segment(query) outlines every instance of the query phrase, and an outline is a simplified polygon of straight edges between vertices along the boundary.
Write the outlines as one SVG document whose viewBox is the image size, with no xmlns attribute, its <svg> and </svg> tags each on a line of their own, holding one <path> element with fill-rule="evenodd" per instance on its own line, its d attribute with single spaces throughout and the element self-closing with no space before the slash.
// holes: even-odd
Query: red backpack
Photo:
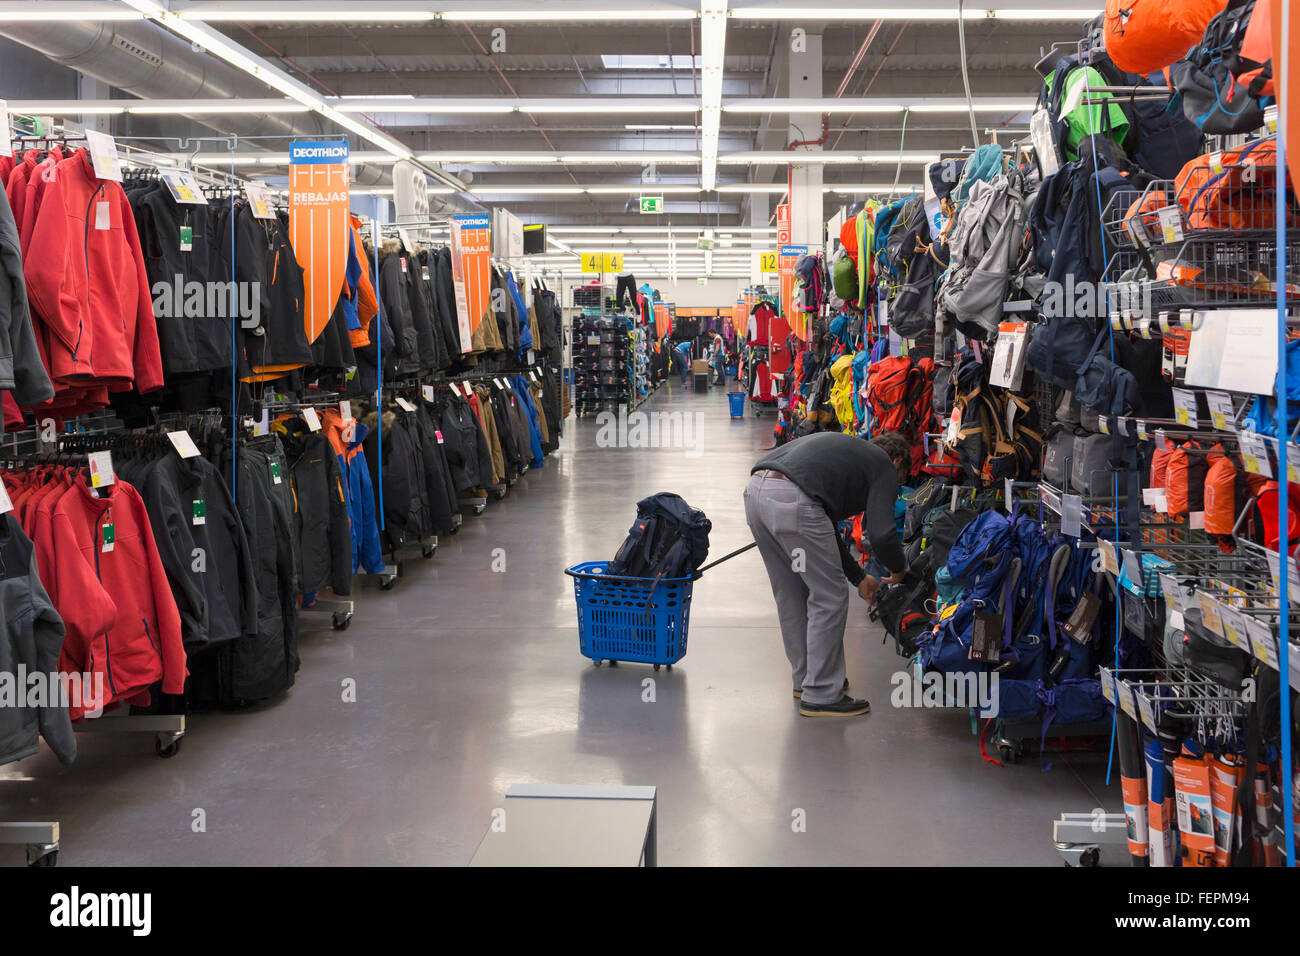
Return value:
<svg viewBox="0 0 1300 956">
<path fill-rule="evenodd" d="M 870 412 L 870 431 L 874 436 L 886 432 L 897 432 L 910 439 L 914 437 L 917 425 L 918 403 L 928 383 L 924 372 L 905 356 L 888 356 L 868 367 L 865 399 Z M 931 403 L 927 399 L 925 406 L 928 413 Z"/>
</svg>

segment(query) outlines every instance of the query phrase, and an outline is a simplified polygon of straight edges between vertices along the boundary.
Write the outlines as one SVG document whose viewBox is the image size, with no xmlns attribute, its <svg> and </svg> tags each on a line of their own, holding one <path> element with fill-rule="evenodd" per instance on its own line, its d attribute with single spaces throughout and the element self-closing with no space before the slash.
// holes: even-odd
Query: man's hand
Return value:
<svg viewBox="0 0 1300 956">
<path fill-rule="evenodd" d="M 858 592 L 864 601 L 870 604 L 874 604 L 881 583 L 874 577 L 867 575 L 863 579 L 858 586 Z"/>
<path fill-rule="evenodd" d="M 892 573 L 885 579 L 885 583 L 889 585 L 895 585 L 903 583 L 906 575 L 906 570 Z"/>
</svg>

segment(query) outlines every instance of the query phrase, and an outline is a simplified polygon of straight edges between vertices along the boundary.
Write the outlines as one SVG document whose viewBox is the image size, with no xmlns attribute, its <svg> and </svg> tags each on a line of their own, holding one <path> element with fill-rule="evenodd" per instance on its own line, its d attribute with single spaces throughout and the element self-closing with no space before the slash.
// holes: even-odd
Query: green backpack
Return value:
<svg viewBox="0 0 1300 956">
<path fill-rule="evenodd" d="M 857 304 L 859 292 L 857 265 L 849 255 L 845 254 L 833 262 L 832 269 L 832 284 L 836 296 L 847 303 Z"/>
</svg>

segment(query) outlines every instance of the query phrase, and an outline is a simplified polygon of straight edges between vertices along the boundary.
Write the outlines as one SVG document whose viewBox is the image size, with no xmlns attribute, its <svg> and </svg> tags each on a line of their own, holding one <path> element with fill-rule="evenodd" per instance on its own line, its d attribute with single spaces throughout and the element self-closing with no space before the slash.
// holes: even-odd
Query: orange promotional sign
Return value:
<svg viewBox="0 0 1300 956">
<path fill-rule="evenodd" d="M 489 311 L 491 294 L 490 243 L 490 216 L 486 214 L 463 214 L 452 217 L 450 223 L 450 239 L 453 279 L 462 352 L 467 353 L 472 350 L 472 337 Z"/>
<path fill-rule="evenodd" d="M 803 313 L 795 308 L 795 298 L 797 290 L 795 267 L 799 259 L 809 251 L 807 245 L 784 245 L 780 248 L 779 271 L 779 281 L 781 316 L 785 318 L 796 335 L 802 341 L 807 341 L 807 321 Z"/>
<path fill-rule="evenodd" d="M 347 140 L 295 141 L 290 147 L 290 237 L 298 262 L 305 274 L 304 326 L 308 340 L 313 343 L 325 328 L 346 285 L 345 275 L 350 233 L 349 212 L 349 191 L 350 175 Z"/>
<path fill-rule="evenodd" d="M 668 336 L 671 330 L 671 318 L 667 304 L 663 303 L 655 303 L 654 310 L 657 336 L 662 339 Z"/>
</svg>

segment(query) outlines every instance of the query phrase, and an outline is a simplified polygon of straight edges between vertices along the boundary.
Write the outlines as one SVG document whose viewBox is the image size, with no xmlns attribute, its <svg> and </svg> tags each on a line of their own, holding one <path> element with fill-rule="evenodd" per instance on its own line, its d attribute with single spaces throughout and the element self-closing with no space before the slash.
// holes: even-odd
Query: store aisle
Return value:
<svg viewBox="0 0 1300 956">
<path fill-rule="evenodd" d="M 659 786 L 661 864 L 1061 864 L 1051 844 L 1051 820 L 1062 810 L 1089 811 L 1101 804 L 1104 755 L 1056 756 L 1048 773 L 1036 761 L 1002 769 L 983 763 L 965 711 L 900 710 L 889 707 L 889 677 L 902 663 L 855 599 L 849 635 L 849 674 L 855 695 L 869 697 L 875 712 L 867 718 L 827 721 L 802 720 L 796 713 L 770 593 L 757 556 L 749 553 L 711 572 L 695 589 L 688 655 L 671 673 L 634 665 L 597 669 L 578 655 L 572 586 L 561 570 L 572 563 L 609 557 L 624 535 L 638 498 L 658 490 L 675 490 L 712 518 L 715 557 L 748 542 L 740 494 L 750 465 L 769 442 L 773 414 L 732 422 L 721 389 L 699 397 L 674 383 L 663 388 L 645 410 L 698 414 L 702 429 L 697 449 L 598 448 L 596 420 L 571 421 L 562 451 L 442 544 L 431 561 L 410 560 L 394 592 L 360 591 L 354 623 L 345 633 L 308 618 L 297 685 L 284 699 L 246 712 L 198 715 L 178 757 L 157 759 L 151 736 L 80 736 L 77 763 L 63 768 L 47 753 L 0 769 L 0 819 L 59 819 L 64 833 L 60 865 L 463 864 L 469 860 L 506 788 L 517 782 L 651 784 Z M 644 703 L 642 681 L 654 678 L 656 702 Z M 2 865 L 19 863 L 21 851 L 3 847 Z M 802 809 L 807 832 L 791 826 Z M 343 698 L 355 681 L 355 703 Z"/>
</svg>

